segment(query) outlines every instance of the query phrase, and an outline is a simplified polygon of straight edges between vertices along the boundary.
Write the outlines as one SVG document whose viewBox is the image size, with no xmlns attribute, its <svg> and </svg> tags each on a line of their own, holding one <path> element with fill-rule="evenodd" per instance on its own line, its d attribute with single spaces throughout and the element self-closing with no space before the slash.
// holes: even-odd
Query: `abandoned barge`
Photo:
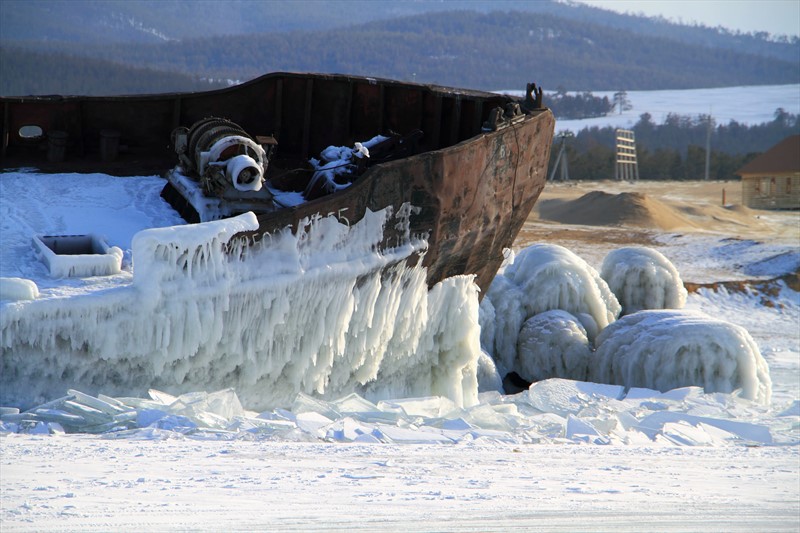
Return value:
<svg viewBox="0 0 800 533">
<path fill-rule="evenodd" d="M 245 201 L 256 193 L 233 194 L 245 207 L 228 207 L 227 215 L 252 210 L 258 215 L 259 233 L 271 232 L 316 214 L 339 213 L 353 224 L 369 209 L 373 211 L 410 204 L 417 210 L 410 220 L 410 233 L 427 235 L 428 250 L 424 258 L 429 286 L 456 274 L 473 274 L 484 293 L 503 260 L 503 249 L 510 247 L 544 186 L 554 126 L 554 117 L 541 103 L 541 91 L 530 86 L 525 101 L 499 94 L 340 75 L 275 73 L 226 89 L 201 93 L 114 97 L 37 96 L 0 98 L 3 108 L 1 169 L 34 167 L 46 172 L 96 172 L 133 176 L 164 172 L 175 165 L 175 129 L 196 125 L 201 135 L 211 130 L 214 141 L 228 134 L 248 139 L 248 143 L 266 148 L 262 180 L 279 188 L 300 191 L 309 186 L 308 160 L 329 146 L 350 146 L 383 134 L 371 157 L 359 162 L 345 187 L 331 194 L 321 190 L 307 191 L 305 202 L 283 207 L 263 191 L 256 202 Z M 204 220 L 188 198 L 189 194 L 171 180 L 163 195 L 190 223 Z M 223 196 L 222 191 L 205 188 L 205 197 Z M 231 156 L 229 149 L 216 157 L 221 160 Z M 239 153 L 254 149 L 238 144 Z M 209 122 L 208 117 L 221 117 L 221 122 Z"/>
<path fill-rule="evenodd" d="M 32 279 L 3 277 L 0 285 L 0 406 L 28 407 L 61 397 L 68 386 L 89 394 L 144 397 L 151 387 L 172 394 L 234 388 L 242 402 L 255 410 L 290 405 L 299 393 L 335 399 L 354 392 L 372 400 L 441 395 L 461 406 L 476 404 L 479 347 L 478 304 L 544 186 L 554 124 L 553 114 L 541 105 L 541 90 L 531 85 L 524 100 L 490 93 L 337 75 L 270 74 L 236 87 L 206 93 L 119 97 L 3 97 L 2 170 L 32 168 L 78 182 L 83 172 L 136 177 L 160 190 L 159 173 L 166 179 L 161 196 L 190 224 L 145 229 L 135 233 L 127 251 L 94 236 L 33 235 L 35 252 L 16 247 L 23 261 L 44 260 L 50 271 L 48 279 L 38 264 L 26 269 L 49 287 L 40 295 Z M 53 288 L 62 276 L 76 276 L 66 294 Z M 22 295 L 9 300 L 2 296 L 6 283 Z"/>
</svg>

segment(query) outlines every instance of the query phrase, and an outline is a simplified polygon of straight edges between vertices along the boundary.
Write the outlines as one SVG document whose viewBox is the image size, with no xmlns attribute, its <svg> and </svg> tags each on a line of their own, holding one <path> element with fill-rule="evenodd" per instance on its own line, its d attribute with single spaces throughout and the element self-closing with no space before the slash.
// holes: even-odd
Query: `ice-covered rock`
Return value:
<svg viewBox="0 0 800 533">
<path fill-rule="evenodd" d="M 592 317 L 600 331 L 616 319 L 621 309 L 619 302 L 597 271 L 575 254 L 563 247 L 551 244 L 536 244 L 521 251 L 515 259 L 514 263 L 507 267 L 504 276 L 519 286 L 523 294 L 523 305 L 526 312 L 526 318 L 548 310 L 560 309 L 574 314 L 585 313 Z M 496 308 L 498 303 L 493 297 L 493 302 Z"/>
<path fill-rule="evenodd" d="M 627 387 L 643 387 L 663 391 L 692 385 L 704 387 L 706 392 L 731 392 L 740 388 L 742 398 L 769 403 L 771 395 L 771 382 L 768 366 L 751 336 L 742 327 L 715 319 L 698 312 L 667 310 L 648 310 L 625 316 L 601 332 L 596 341 L 596 352 L 590 364 L 589 378 L 593 381 L 623 385 Z"/>
<path fill-rule="evenodd" d="M 586 331 L 577 318 L 563 310 L 553 310 L 537 314 L 526 321 L 519 332 L 517 361 L 514 368 L 521 378 L 531 382 L 552 378 L 563 378 L 581 381 L 586 380 L 591 349 Z"/>
<path fill-rule="evenodd" d="M 601 275 L 622 306 L 622 314 L 627 315 L 644 309 L 682 309 L 686 303 L 687 293 L 679 273 L 672 263 L 662 254 L 656 250 L 644 247 L 627 247 L 611 251 L 604 259 L 601 269 Z"/>
</svg>

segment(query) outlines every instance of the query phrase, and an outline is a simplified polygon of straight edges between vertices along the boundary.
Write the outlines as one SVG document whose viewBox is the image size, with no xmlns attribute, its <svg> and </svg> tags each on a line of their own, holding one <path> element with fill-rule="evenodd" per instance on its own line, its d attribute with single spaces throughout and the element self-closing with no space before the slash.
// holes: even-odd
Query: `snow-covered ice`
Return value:
<svg viewBox="0 0 800 533">
<path fill-rule="evenodd" d="M 619 113 L 616 109 L 607 116 L 586 119 L 558 120 L 556 128 L 557 132 L 569 130 L 577 132 L 585 128 L 600 127 L 631 128 L 638 122 L 642 114 L 646 112 L 650 114 L 654 123 L 662 124 L 670 113 L 695 118 L 704 115 L 711 115 L 717 124 L 726 125 L 732 121 L 749 126 L 770 122 L 775 119 L 775 111 L 780 108 L 791 114 L 800 115 L 800 85 L 796 84 L 786 85 L 726 87 L 701 89 L 671 90 L 627 91 L 627 96 L 632 108 Z M 611 102 L 616 91 L 596 91 L 591 93 L 597 97 L 608 97 Z M 506 93 L 524 96 L 522 91 L 502 91 Z"/>
</svg>

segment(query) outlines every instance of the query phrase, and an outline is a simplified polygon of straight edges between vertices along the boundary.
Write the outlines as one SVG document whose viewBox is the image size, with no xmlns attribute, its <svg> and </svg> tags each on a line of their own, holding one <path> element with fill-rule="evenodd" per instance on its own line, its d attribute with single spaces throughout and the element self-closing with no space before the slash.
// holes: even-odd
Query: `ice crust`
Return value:
<svg viewBox="0 0 800 533">
<path fill-rule="evenodd" d="M 718 320 L 695 311 L 663 310 L 649 310 L 627 315 L 605 329 L 597 338 L 596 351 L 590 364 L 589 378 L 593 381 L 623 385 L 627 387 L 643 387 L 663 391 L 691 385 L 703 386 L 706 392 L 730 392 L 741 388 L 741 397 L 769 404 L 772 386 L 768 366 L 753 339 L 745 329 L 730 323 Z"/>
<path fill-rule="evenodd" d="M 686 303 L 687 293 L 678 270 L 665 256 L 656 250 L 644 247 L 627 247 L 611 251 L 604 259 L 601 269 L 601 275 L 622 306 L 622 314 L 627 315 L 644 309 L 682 309 Z"/>
<path fill-rule="evenodd" d="M 258 227 L 252 213 L 234 218 L 188 226 L 158 228 L 140 232 L 133 238 L 133 284 L 64 299 L 41 299 L 5 307 L 0 318 L 0 345 L 2 349 L 0 400 L 3 405 L 28 406 L 58 396 L 65 382 L 93 394 L 142 395 L 152 386 L 175 394 L 233 386 L 249 407 L 260 409 L 291 404 L 298 391 L 331 399 L 355 391 L 373 400 L 396 397 L 443 395 L 462 407 L 477 403 L 477 363 L 480 356 L 477 289 L 470 277 L 453 277 L 428 290 L 423 266 L 408 267 L 405 259 L 425 253 L 425 240 L 412 238 L 393 249 L 378 251 L 385 223 L 398 223 L 389 209 L 367 215 L 351 228 L 332 216 L 305 220 L 295 234 L 288 230 L 266 237 L 259 246 L 231 238 L 237 233 Z"/>
</svg>

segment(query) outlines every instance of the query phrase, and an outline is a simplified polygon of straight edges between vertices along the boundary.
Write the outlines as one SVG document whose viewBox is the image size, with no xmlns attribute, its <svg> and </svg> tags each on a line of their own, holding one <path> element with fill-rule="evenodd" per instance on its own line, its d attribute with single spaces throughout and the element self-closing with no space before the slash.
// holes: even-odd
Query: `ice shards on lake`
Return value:
<svg viewBox="0 0 800 533">
<path fill-rule="evenodd" d="M 175 396 L 151 389 L 147 398 L 92 396 L 71 389 L 66 396 L 22 413 L 6 408 L 0 410 L 0 432 L 43 434 L 89 433 L 111 438 L 158 440 L 171 438 L 211 440 L 252 439 L 370 443 L 443 444 L 469 442 L 478 439 L 514 443 L 565 443 L 703 446 L 796 442 L 796 434 L 775 423 L 763 406 L 731 395 L 707 394 L 695 387 L 662 393 L 652 390 L 632 389 L 626 397 L 624 387 L 558 379 L 537 382 L 528 391 L 508 397 L 493 391 L 481 394 L 479 404 L 467 408 L 439 395 L 372 402 L 354 393 L 329 402 L 299 392 L 289 410 L 278 408 L 258 413 L 245 410 L 232 388 L 214 392 L 193 392 Z"/>
<path fill-rule="evenodd" d="M 706 392 L 730 392 L 741 388 L 741 397 L 769 404 L 772 386 L 768 366 L 751 336 L 741 327 L 709 317 L 699 312 L 664 310 L 650 310 L 627 315 L 609 326 L 597 338 L 596 351 L 590 364 L 589 378 L 593 381 L 618 384 L 628 387 L 644 387 L 664 391 L 690 385 L 703 386 Z"/>
<path fill-rule="evenodd" d="M 622 314 L 630 314 L 640 310 L 651 309 L 679 309 L 684 307 L 687 294 L 679 273 L 672 263 L 658 251 L 643 247 L 627 247 L 611 251 L 604 259 L 601 270 L 601 275 L 622 306 Z"/>
</svg>

